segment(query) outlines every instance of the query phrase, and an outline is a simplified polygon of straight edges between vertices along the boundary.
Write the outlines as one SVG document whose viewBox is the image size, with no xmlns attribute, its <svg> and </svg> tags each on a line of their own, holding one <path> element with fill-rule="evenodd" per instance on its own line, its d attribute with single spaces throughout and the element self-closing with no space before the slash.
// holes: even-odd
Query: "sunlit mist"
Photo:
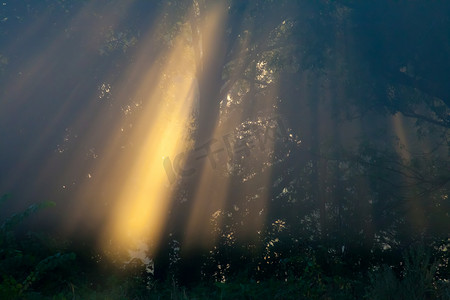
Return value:
<svg viewBox="0 0 450 300">
<path fill-rule="evenodd" d="M 450 68 L 449 4 L 420 5 L 416 3 L 337 1 L 142 0 L 124 1 L 3 1 L 0 5 L 0 298 L 23 299 L 42 291 L 43 298 L 59 292 L 62 298 L 85 299 L 89 293 L 105 299 L 148 299 L 152 295 L 175 298 L 328 298 L 357 299 L 363 292 L 371 299 L 384 294 L 385 277 L 398 289 L 414 282 L 417 268 L 430 283 L 422 295 L 443 295 L 449 271 L 450 178 L 450 88 L 444 80 Z M 190 297 L 197 286 L 207 292 L 198 297 Z M 101 292 L 118 283 L 114 292 Z"/>
<path fill-rule="evenodd" d="M 167 63 L 160 75 L 160 85 L 156 87 L 156 91 L 151 91 L 146 88 L 148 81 L 144 78 L 138 92 L 143 98 L 147 105 L 134 126 L 137 126 L 130 141 L 138 146 L 138 150 L 134 155 L 130 166 L 121 167 L 118 172 L 125 173 L 126 180 L 121 187 L 113 187 L 113 189 L 119 188 L 117 201 L 106 232 L 107 242 L 118 243 L 124 245 L 128 245 L 141 240 L 157 242 L 165 221 L 166 210 L 169 205 L 170 194 L 168 176 L 163 167 L 163 160 L 167 157 L 175 157 L 178 153 L 189 149 L 190 141 L 189 141 L 193 119 L 195 106 L 198 105 L 198 88 L 195 76 L 195 66 L 192 60 L 192 54 L 182 37 L 178 37 L 170 54 Z M 175 79 L 164 79 L 162 75 L 175 74 Z M 163 92 L 158 88 L 162 85 L 166 86 Z"/>
<path fill-rule="evenodd" d="M 141 80 L 136 92 L 137 98 L 143 99 L 145 107 L 133 125 L 133 133 L 129 142 L 135 145 L 137 149 L 130 161 L 130 166 L 120 166 L 115 172 L 121 173 L 126 180 L 118 187 L 111 187 L 118 190 L 118 198 L 115 202 L 112 214 L 108 219 L 103 241 L 103 246 L 107 247 L 120 245 L 125 248 L 130 247 L 140 241 L 144 241 L 152 245 L 156 248 L 166 221 L 167 214 L 171 204 L 172 195 L 171 190 L 171 166 L 164 168 L 165 163 L 176 163 L 176 168 L 182 168 L 182 162 L 176 161 L 179 154 L 191 150 L 193 146 L 192 137 L 195 131 L 195 119 L 198 115 L 199 95 L 198 84 L 196 76 L 201 71 L 196 64 L 194 49 L 190 43 L 192 29 L 187 24 L 181 26 L 178 36 L 174 38 L 173 44 L 162 60 L 164 64 L 162 68 L 151 68 Z M 214 38 L 214 31 L 220 24 L 220 14 L 224 14 L 223 7 L 212 11 L 206 16 L 207 24 L 201 24 L 201 30 L 206 33 L 202 38 L 203 47 L 207 47 L 215 43 Z M 149 89 L 149 80 L 156 80 L 157 84 L 151 84 Z"/>
</svg>

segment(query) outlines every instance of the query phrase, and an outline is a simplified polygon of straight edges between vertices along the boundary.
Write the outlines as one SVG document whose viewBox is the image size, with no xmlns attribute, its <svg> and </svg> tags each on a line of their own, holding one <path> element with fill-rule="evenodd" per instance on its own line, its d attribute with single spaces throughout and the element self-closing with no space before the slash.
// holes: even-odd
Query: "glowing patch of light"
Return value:
<svg viewBox="0 0 450 300">
<path fill-rule="evenodd" d="M 117 172 L 126 172 L 125 181 L 119 191 L 115 207 L 104 237 L 104 247 L 117 246 L 127 249 L 131 246 L 149 242 L 157 245 L 166 220 L 167 210 L 170 204 L 170 189 L 168 185 L 167 177 L 161 159 L 168 156 L 173 157 L 189 148 L 189 126 L 191 122 L 193 106 L 198 97 L 198 89 L 195 75 L 195 65 L 192 60 L 192 52 L 180 36 L 176 41 L 173 49 L 159 78 L 160 83 L 156 86 L 165 86 L 165 90 L 151 91 L 147 89 L 148 84 L 144 78 L 137 94 L 144 97 L 146 104 L 134 130 L 132 138 L 133 144 L 138 145 L 138 150 L 132 160 L 132 166 L 121 166 Z M 147 78 L 154 77 L 155 74 L 150 74 Z"/>
</svg>

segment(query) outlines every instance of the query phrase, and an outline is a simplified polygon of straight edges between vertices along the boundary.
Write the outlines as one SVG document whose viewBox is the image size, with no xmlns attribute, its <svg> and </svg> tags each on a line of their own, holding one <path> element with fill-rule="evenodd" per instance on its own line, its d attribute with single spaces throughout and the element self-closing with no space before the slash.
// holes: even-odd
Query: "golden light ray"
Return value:
<svg viewBox="0 0 450 300">
<path fill-rule="evenodd" d="M 395 149 L 400 157 L 405 160 L 406 165 L 412 161 L 413 152 L 419 153 L 419 157 L 427 149 L 430 141 L 428 141 L 424 144 L 420 143 L 420 138 L 414 137 L 410 131 L 414 127 L 413 122 L 399 113 L 391 117 L 392 129 L 398 138 L 399 140 L 399 145 L 394 145 Z M 404 184 L 406 188 L 406 196 L 408 199 L 408 220 L 411 225 L 411 232 L 420 233 L 426 226 L 427 220 L 424 212 L 427 210 L 423 208 L 421 196 L 417 195 L 416 183 L 412 177 L 404 176 Z"/>
<path fill-rule="evenodd" d="M 236 220 L 240 220 L 246 224 L 244 229 L 234 233 L 253 238 L 265 223 L 267 213 L 264 209 L 268 201 L 267 194 L 260 190 L 258 196 L 250 193 L 255 191 L 255 186 L 240 185 L 239 191 L 232 190 L 236 187 L 231 186 L 231 175 L 224 175 L 223 166 L 213 169 L 210 163 L 206 162 L 201 170 L 201 177 L 194 196 L 192 200 L 193 204 L 183 242 L 184 247 L 198 246 L 207 248 L 215 244 L 220 234 L 227 234 L 222 231 L 223 219 L 221 213 L 234 213 Z M 211 147 L 211 151 L 220 150 L 225 136 L 236 135 L 235 129 L 245 121 L 247 117 L 256 121 L 258 113 L 261 113 L 269 118 L 275 116 L 277 112 L 276 103 L 278 88 L 276 84 L 272 84 L 265 96 L 259 98 L 259 104 L 254 106 L 244 103 L 245 109 L 232 112 L 232 116 L 229 120 L 223 119 L 231 116 L 223 115 L 216 122 L 213 137 L 219 141 Z M 264 145 L 264 151 L 252 151 L 251 156 L 256 161 L 270 161 L 267 154 L 273 150 L 275 141 L 271 140 Z M 245 64 L 235 69 L 230 79 L 233 83 L 240 78 L 247 67 L 255 68 L 262 63 L 250 60 Z M 247 35 L 242 42 L 239 53 L 235 59 L 240 62 L 246 61 L 244 57 L 249 55 L 248 48 L 249 36 Z M 264 174 L 252 174 L 256 176 L 261 176 L 258 181 L 259 186 L 268 187 L 271 175 L 270 170 L 265 172 L 261 169 Z M 220 151 L 220 158 L 214 156 L 214 160 L 224 159 L 225 161 L 231 157 L 223 158 L 227 155 Z M 229 93 L 226 99 L 216 99 L 224 101 L 223 106 L 227 106 L 226 101 L 232 101 Z M 259 217 L 250 216 L 250 212 L 257 212 Z M 235 196 L 239 203 L 230 206 L 231 202 L 236 201 Z M 253 195 L 258 199 L 251 199 Z M 238 152 L 231 155 L 240 155 Z M 221 161 L 217 164 L 225 163 Z M 249 140 L 244 142 L 253 142 Z M 227 207 L 230 211 L 226 211 Z"/>
<path fill-rule="evenodd" d="M 403 116 L 402 115 L 398 113 L 392 117 L 392 127 L 394 131 L 394 132 L 399 139 L 400 145 L 396 147 L 396 149 L 399 155 L 409 161 L 411 158 L 411 150 L 409 138 L 404 125 L 405 121 Z"/>
<path fill-rule="evenodd" d="M 124 187 L 119 197 L 113 218 L 113 223 L 111 228 L 114 239 L 120 243 L 128 244 L 135 240 L 145 240 L 158 241 L 160 232 L 164 223 L 164 218 L 169 202 L 169 193 L 166 188 L 167 182 L 167 176 L 162 166 L 162 160 L 166 155 L 173 156 L 184 147 L 183 139 L 187 133 L 184 129 L 174 122 L 168 124 L 168 120 L 161 115 L 155 119 L 150 132 L 143 137 L 144 143 L 140 147 L 140 152 L 130 173 L 128 181 L 124 183 Z M 189 111 L 185 108 L 189 106 L 193 99 L 191 92 L 192 82 L 187 81 L 182 86 L 178 85 L 179 103 L 171 116 L 175 119 L 188 121 Z M 157 126 L 164 123 L 165 127 Z M 154 115 L 151 111 L 150 116 Z"/>
<path fill-rule="evenodd" d="M 136 145 L 137 150 L 131 161 L 132 165 L 128 168 L 120 168 L 114 172 L 125 173 L 125 182 L 121 183 L 122 187 L 116 190 L 118 195 L 102 241 L 104 247 L 108 248 L 112 244 L 126 248 L 141 241 L 150 242 L 157 245 L 167 217 L 167 210 L 170 205 L 171 194 L 168 185 L 167 175 L 163 166 L 163 159 L 168 156 L 172 158 L 189 147 L 189 126 L 191 122 L 194 103 L 199 94 L 195 74 L 195 65 L 192 51 L 181 32 L 178 36 L 162 70 L 158 70 L 159 74 L 158 83 L 153 91 L 148 88 L 148 78 L 155 76 L 151 72 L 145 76 L 136 94 L 139 99 L 141 95 L 146 103 L 145 107 L 136 123 L 130 141 Z"/>
<path fill-rule="evenodd" d="M 216 236 L 210 235 L 215 231 L 211 223 L 211 215 L 215 212 L 220 212 L 223 208 L 227 198 L 229 186 L 229 178 L 228 178 L 219 173 L 224 170 L 219 165 L 219 169 L 214 169 L 210 163 L 204 163 L 200 171 L 200 179 L 192 200 L 193 204 L 189 216 L 183 244 L 189 247 L 195 244 L 202 246 L 207 247 L 215 243 Z M 201 25 L 200 31 L 206 31 L 202 39 L 202 44 L 207 47 L 212 45 L 216 42 L 217 36 L 215 33 L 222 24 L 224 16 L 224 7 L 216 6 L 212 16 L 205 23 Z M 220 117 L 216 123 L 212 136 L 219 139 L 219 143 L 223 143 L 222 139 L 224 134 L 228 134 L 234 127 L 220 126 Z M 242 47 L 239 52 L 241 57 L 246 54 L 242 51 L 246 48 Z M 236 70 L 232 76 L 237 77 L 242 74 Z M 221 158 L 226 159 L 222 154 Z M 220 227 L 220 217 L 218 221 Z M 222 99 L 213 99 L 219 101 Z M 211 158 L 216 160 L 216 157 Z"/>
</svg>

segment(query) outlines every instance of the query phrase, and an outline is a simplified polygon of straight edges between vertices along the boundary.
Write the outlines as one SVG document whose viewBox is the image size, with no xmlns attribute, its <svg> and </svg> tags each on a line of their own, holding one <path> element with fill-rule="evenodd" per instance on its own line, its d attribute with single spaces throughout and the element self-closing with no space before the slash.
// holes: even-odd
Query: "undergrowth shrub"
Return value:
<svg viewBox="0 0 450 300">
<path fill-rule="evenodd" d="M 436 273 L 438 268 L 439 262 L 433 259 L 429 250 L 422 247 L 416 247 L 410 249 L 403 254 L 403 269 L 400 274 L 396 274 L 391 267 L 384 265 L 376 272 L 370 274 L 370 284 L 367 289 L 366 298 L 373 300 L 383 299 L 387 300 L 391 299 L 399 300 L 406 299 L 410 300 L 429 299 L 449 299 L 448 288 L 449 290 L 448 282 L 443 281 L 436 277 Z"/>
<path fill-rule="evenodd" d="M 40 293 L 33 290 L 45 289 L 50 292 L 54 291 L 62 285 L 67 285 L 61 277 L 64 272 L 70 270 L 70 262 L 74 260 L 76 255 L 73 253 L 64 253 L 64 244 L 57 241 L 51 236 L 30 232 L 24 235 L 17 235 L 18 227 L 30 216 L 45 208 L 53 207 L 55 203 L 49 201 L 31 205 L 23 211 L 12 215 L 2 222 L 0 226 L 0 299 L 27 299 L 31 297 L 36 298 Z M 7 201 L 10 196 L 6 195 L 0 199 L 0 205 Z"/>
</svg>

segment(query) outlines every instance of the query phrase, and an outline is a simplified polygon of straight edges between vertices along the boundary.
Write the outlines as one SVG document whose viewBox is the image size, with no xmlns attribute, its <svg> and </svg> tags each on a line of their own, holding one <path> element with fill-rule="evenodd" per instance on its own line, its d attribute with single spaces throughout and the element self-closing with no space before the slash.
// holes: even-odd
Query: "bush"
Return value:
<svg viewBox="0 0 450 300">
<path fill-rule="evenodd" d="M 5 220 L 0 226 L 0 299 L 33 298 L 39 297 L 39 293 L 33 293 L 33 286 L 47 289 L 52 292 L 52 287 L 63 285 L 67 285 L 61 277 L 61 274 L 71 261 L 75 259 L 75 253 L 63 253 L 63 247 L 58 245 L 53 238 L 47 235 L 42 235 L 34 233 L 29 233 L 22 237 L 17 237 L 17 229 L 23 222 L 26 218 L 42 209 L 54 206 L 54 202 L 45 202 L 37 204 L 33 204 L 22 212 L 14 214 Z M 0 205 L 10 197 L 5 195 L 0 200 Z"/>
<path fill-rule="evenodd" d="M 438 265 L 438 261 L 433 261 L 430 252 L 423 247 L 412 248 L 403 255 L 403 262 L 404 266 L 401 274 L 396 274 L 390 267 L 385 265 L 377 272 L 370 274 L 370 285 L 367 290 L 366 298 L 371 300 L 384 299 L 406 299 L 410 300 L 429 299 L 444 299 L 446 293 L 449 287 L 437 280 L 436 275 Z"/>
</svg>

